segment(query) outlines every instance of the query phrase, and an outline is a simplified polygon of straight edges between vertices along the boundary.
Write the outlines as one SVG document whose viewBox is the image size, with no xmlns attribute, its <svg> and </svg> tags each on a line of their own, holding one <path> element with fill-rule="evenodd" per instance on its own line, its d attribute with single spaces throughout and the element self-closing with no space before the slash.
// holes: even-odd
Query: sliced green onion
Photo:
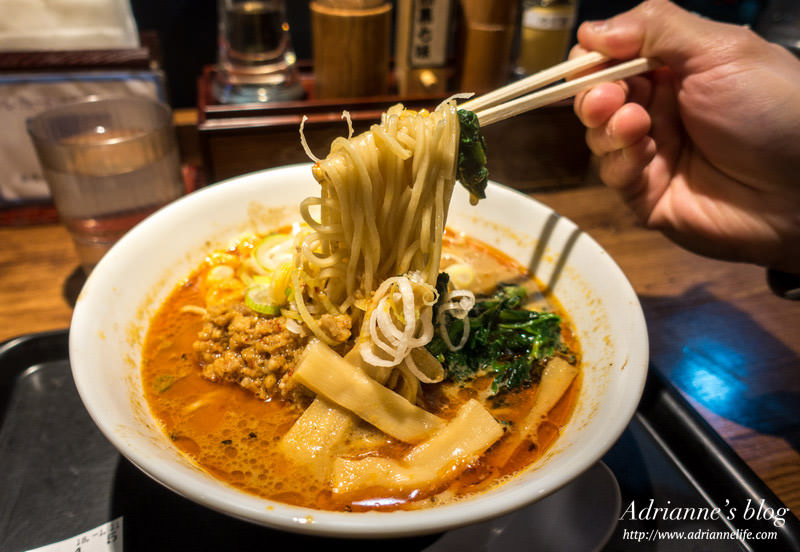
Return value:
<svg viewBox="0 0 800 552">
<path fill-rule="evenodd" d="M 280 265 L 285 262 L 290 262 L 293 257 L 293 243 L 292 236 L 288 234 L 276 233 L 265 237 L 255 248 L 253 252 L 253 256 L 255 260 L 262 269 L 269 271 L 273 271 Z"/>
<path fill-rule="evenodd" d="M 245 294 L 245 303 L 247 307 L 258 313 L 270 316 L 275 316 L 280 314 L 280 306 L 276 305 L 271 302 L 272 294 L 272 290 L 270 284 L 259 283 L 255 283 L 248 288 Z"/>
</svg>

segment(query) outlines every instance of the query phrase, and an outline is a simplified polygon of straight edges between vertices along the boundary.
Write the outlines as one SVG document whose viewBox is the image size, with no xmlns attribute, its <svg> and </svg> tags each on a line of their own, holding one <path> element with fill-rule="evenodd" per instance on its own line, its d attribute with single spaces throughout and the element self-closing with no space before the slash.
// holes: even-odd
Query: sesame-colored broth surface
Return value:
<svg viewBox="0 0 800 552">
<path fill-rule="evenodd" d="M 142 367 L 143 388 L 153 415 L 174 445 L 210 474 L 241 490 L 278 501 L 325 510 L 358 511 L 369 509 L 385 510 L 418 508 L 458 499 L 492 487 L 535 462 L 552 443 L 568 419 L 579 394 L 579 375 L 539 429 L 538 446 L 520 446 L 510 460 L 499 465 L 494 460 L 504 455 L 502 438 L 457 478 L 438 487 L 390 494 L 385 489 L 370 489 L 339 497 L 303 466 L 294 465 L 278 451 L 277 444 L 301 413 L 303 405 L 295 405 L 279 398 L 264 400 L 231 383 L 213 382 L 204 378 L 193 345 L 202 326 L 202 317 L 185 306 L 204 306 L 203 277 L 215 264 L 207 261 L 173 291 L 151 321 L 145 344 Z M 443 269 L 455 262 L 465 262 L 474 268 L 476 293 L 489 291 L 500 282 L 523 282 L 530 291 L 536 308 L 553 310 L 562 316 L 562 340 L 579 359 L 580 352 L 568 319 L 555 300 L 537 293 L 537 282 L 528 277 L 524 268 L 498 251 L 474 239 L 447 233 L 444 242 Z M 530 409 L 535 397 L 536 385 L 486 400 L 491 379 L 484 377 L 467 384 L 444 383 L 425 385 L 421 406 L 445 419 L 452 418 L 460 406 L 471 398 L 481 399 L 498 422 L 509 425 L 521 420 Z M 411 449 L 408 445 L 384 436 L 368 454 L 399 458 Z M 226 262 L 235 264 L 237 255 L 247 251 L 241 247 L 222 254 Z M 376 433 L 370 428 L 359 428 L 368 432 Z"/>
</svg>

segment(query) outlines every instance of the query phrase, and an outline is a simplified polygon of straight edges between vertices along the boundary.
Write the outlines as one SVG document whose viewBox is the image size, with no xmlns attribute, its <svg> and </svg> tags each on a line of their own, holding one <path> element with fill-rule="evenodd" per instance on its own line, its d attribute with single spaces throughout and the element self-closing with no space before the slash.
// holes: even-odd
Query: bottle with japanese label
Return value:
<svg viewBox="0 0 800 552">
<path fill-rule="evenodd" d="M 521 75 L 531 74 L 549 67 L 563 61 L 566 57 L 572 31 L 575 24 L 577 8 L 577 0 L 524 0 L 521 26 L 519 52 L 516 70 Z"/>
<path fill-rule="evenodd" d="M 448 88 L 448 50 L 451 34 L 452 0 L 397 0 L 396 5 L 395 56 L 395 73 L 398 91 L 401 96 L 432 94 L 444 94 Z"/>
</svg>

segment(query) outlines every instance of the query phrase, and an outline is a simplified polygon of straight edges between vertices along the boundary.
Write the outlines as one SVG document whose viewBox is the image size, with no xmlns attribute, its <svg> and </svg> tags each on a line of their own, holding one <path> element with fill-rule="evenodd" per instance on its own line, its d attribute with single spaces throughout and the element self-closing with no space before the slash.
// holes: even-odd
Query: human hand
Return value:
<svg viewBox="0 0 800 552">
<path fill-rule="evenodd" d="M 600 160 L 600 177 L 609 186 L 617 190 L 647 226 L 658 229 L 679 244 L 698 253 L 727 260 L 746 261 L 800 275 L 800 62 L 784 48 L 767 42 L 745 28 L 707 20 L 687 12 L 665 0 L 651 0 L 604 22 L 585 22 L 578 30 L 578 43 L 570 57 L 597 50 L 619 60 L 642 56 L 659 58 L 666 67 L 622 82 L 602 84 L 575 97 L 575 112 L 587 128 L 587 144 Z"/>
</svg>

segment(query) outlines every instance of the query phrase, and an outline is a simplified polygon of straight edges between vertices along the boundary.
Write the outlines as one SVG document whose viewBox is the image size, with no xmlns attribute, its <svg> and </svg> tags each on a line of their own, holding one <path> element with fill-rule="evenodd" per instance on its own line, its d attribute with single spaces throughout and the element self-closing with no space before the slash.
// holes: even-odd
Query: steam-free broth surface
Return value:
<svg viewBox="0 0 800 552">
<path fill-rule="evenodd" d="M 240 244 L 228 252 L 212 255 L 184 282 L 174 290 L 152 320 L 146 339 L 142 367 L 143 387 L 153 414 L 171 441 L 191 459 L 214 476 L 240 489 L 273 500 L 320 509 L 354 511 L 369 509 L 391 510 L 424 507 L 452 500 L 489 488 L 536 461 L 558 436 L 559 430 L 567 421 L 579 394 L 580 376 L 575 379 L 538 431 L 538 447 L 529 442 L 518 448 L 509 461 L 498 461 L 508 455 L 503 437 L 457 478 L 433 489 L 413 490 L 387 494 L 386 489 L 368 489 L 339 496 L 303 466 L 293 465 L 277 448 L 280 439 L 292 426 L 307 404 L 296 405 L 279 396 L 264 401 L 235 384 L 205 379 L 194 346 L 204 321 L 195 308 L 206 307 L 205 276 L 216 266 L 224 264 L 235 268 L 249 250 L 247 245 Z M 456 262 L 469 264 L 474 271 L 473 287 L 476 293 L 490 292 L 500 282 L 522 282 L 530 292 L 531 304 L 537 310 L 553 310 L 562 316 L 561 338 L 576 362 L 580 362 L 580 351 L 567 317 L 553 298 L 540 295 L 536 282 L 528 277 L 524 268 L 503 254 L 476 240 L 448 232 L 444 237 L 443 271 Z M 492 378 L 484 376 L 467 384 L 447 382 L 425 385 L 421 401 L 425 409 L 447 420 L 469 399 L 478 397 L 498 422 L 510 428 L 530 411 L 536 395 L 536 384 L 487 399 Z M 401 458 L 412 446 L 384 436 L 376 441 L 374 429 L 362 427 L 364 434 L 374 441 L 374 449 L 366 454 L 361 447 L 355 453 Z"/>
</svg>

